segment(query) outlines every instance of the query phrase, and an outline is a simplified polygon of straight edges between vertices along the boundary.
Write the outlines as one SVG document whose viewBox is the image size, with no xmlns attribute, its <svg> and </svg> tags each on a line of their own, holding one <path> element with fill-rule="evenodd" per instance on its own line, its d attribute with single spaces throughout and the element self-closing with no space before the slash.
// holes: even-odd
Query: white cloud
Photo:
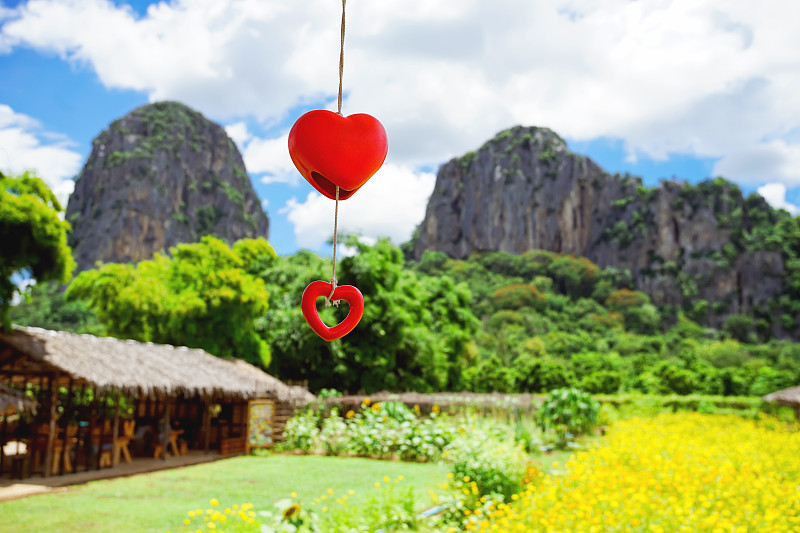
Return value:
<svg viewBox="0 0 800 533">
<path fill-rule="evenodd" d="M 722 175 L 737 182 L 744 183 L 778 182 L 791 186 L 800 185 L 800 144 L 789 144 L 780 138 L 767 142 L 758 143 L 726 155 L 714 165 L 714 175 Z"/>
<path fill-rule="evenodd" d="M 288 153 L 288 132 L 277 138 L 254 138 L 249 141 L 244 150 L 243 155 L 246 167 L 254 174 L 264 174 L 260 180 L 263 184 L 276 183 L 297 183 L 301 176 L 296 169 Z"/>
<path fill-rule="evenodd" d="M 263 138 L 254 136 L 249 130 L 245 122 L 236 122 L 225 127 L 226 132 L 234 141 L 242 154 L 246 167 L 251 174 L 261 177 L 259 179 L 263 184 L 284 183 L 294 184 L 298 183 L 301 176 L 296 170 L 288 153 L 288 131 L 276 138 Z"/>
<path fill-rule="evenodd" d="M 794 216 L 800 213 L 800 207 L 797 206 L 786 201 L 786 186 L 781 183 L 769 183 L 758 188 L 757 191 L 773 208 L 780 209 L 784 209 Z"/>
<path fill-rule="evenodd" d="M 433 165 L 476 148 L 500 130 L 519 123 L 546 126 L 571 139 L 615 138 L 623 140 L 632 161 L 641 156 L 663 159 L 674 153 L 720 159 L 715 171 L 744 183 L 800 183 L 800 139 L 796 134 L 800 125 L 800 36 L 795 21 L 800 20 L 800 2 L 762 0 L 756 10 L 749 0 L 631 2 L 627 0 L 561 0 L 557 2 L 448 0 L 386 0 L 348 5 L 344 87 L 347 94 L 344 113 L 368 112 L 380 119 L 389 133 L 389 163 L 407 167 Z M 176 0 L 152 5 L 144 16 L 105 0 L 31 0 L 10 17 L 0 18 L 0 51 L 22 46 L 58 55 L 75 64 L 93 69 L 105 86 L 146 91 L 152 99 L 180 99 L 219 121 L 251 117 L 273 127 L 300 106 L 334 102 L 337 85 L 340 3 L 327 0 L 288 1 L 274 0 Z M 289 163 L 283 139 L 251 139 L 244 124 L 233 124 L 249 170 L 267 182 L 296 182 L 298 175 Z"/>
<path fill-rule="evenodd" d="M 350 198 L 339 203 L 339 216 L 338 227 L 341 234 L 360 234 L 366 239 L 388 237 L 395 243 L 407 242 L 424 215 L 427 199 L 433 190 L 436 176 L 429 173 L 417 173 L 407 168 L 387 164 Z M 333 234 L 335 202 L 314 191 L 309 193 L 303 203 L 293 198 L 281 210 L 294 226 L 298 246 L 318 250 Z"/>
<path fill-rule="evenodd" d="M 3 25 L 0 43 L 8 46 L 26 46 L 56 54 L 75 64 L 91 67 L 106 87 L 146 91 L 152 100 L 176 99 L 217 118 L 252 115 L 266 121 L 280 116 L 309 93 L 306 83 L 292 68 L 290 61 L 297 49 L 316 46 L 327 37 L 335 47 L 337 31 L 336 24 L 322 24 L 323 20 L 336 15 L 336 3 L 320 0 L 299 3 L 253 0 L 180 0 L 150 5 L 144 17 L 138 17 L 129 6 L 116 6 L 108 0 L 31 0 L 19 8 L 18 15 Z M 333 66 L 328 77 L 333 85 L 337 72 Z M 306 44 L 299 38 L 305 30 L 308 39 Z"/>
<path fill-rule="evenodd" d="M 235 143 L 242 153 L 246 144 L 252 137 L 245 122 L 237 122 L 232 124 L 225 126 L 225 130 L 228 135 Z"/>
<path fill-rule="evenodd" d="M 37 121 L 23 114 L 14 112 L 9 106 L 0 104 L 0 169 L 12 174 L 17 174 L 30 169 L 46 181 L 65 208 L 68 197 L 74 187 L 73 177 L 79 172 L 82 162 L 82 156 L 71 148 L 73 144 L 59 136 L 42 130 Z M 44 141 L 49 138 L 56 140 Z"/>
</svg>

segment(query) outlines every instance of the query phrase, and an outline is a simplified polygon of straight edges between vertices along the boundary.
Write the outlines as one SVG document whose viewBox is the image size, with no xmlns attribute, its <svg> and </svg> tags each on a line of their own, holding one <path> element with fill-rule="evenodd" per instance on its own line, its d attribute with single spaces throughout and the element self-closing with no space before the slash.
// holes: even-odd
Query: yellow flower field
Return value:
<svg viewBox="0 0 800 533">
<path fill-rule="evenodd" d="M 589 532 L 612 531 L 681 532 L 800 532 L 800 432 L 766 428 L 764 424 L 732 416 L 706 415 L 686 413 L 630 420 L 615 424 L 601 446 L 575 455 L 567 465 L 565 475 L 545 476 L 534 482 L 513 502 L 489 508 L 466 527 L 470 530 L 500 532 L 525 531 Z"/>
</svg>

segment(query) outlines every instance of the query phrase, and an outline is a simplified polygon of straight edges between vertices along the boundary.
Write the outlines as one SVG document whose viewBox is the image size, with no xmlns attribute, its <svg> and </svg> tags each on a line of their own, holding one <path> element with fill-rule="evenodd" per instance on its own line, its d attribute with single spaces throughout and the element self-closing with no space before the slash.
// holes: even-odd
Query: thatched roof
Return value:
<svg viewBox="0 0 800 533">
<path fill-rule="evenodd" d="M 794 406 L 800 406 L 800 386 L 796 386 L 771 393 L 763 397 L 763 400 L 769 402 L 773 402 L 785 405 Z"/>
<path fill-rule="evenodd" d="M 23 393 L 17 390 L 0 383 L 0 414 L 5 414 L 17 412 L 30 412 L 34 410 L 37 404 L 34 400 Z"/>
<path fill-rule="evenodd" d="M 241 371 L 248 374 L 257 384 L 265 390 L 270 390 L 277 385 L 287 390 L 281 389 L 285 395 L 280 399 L 286 401 L 290 401 L 295 404 L 303 405 L 313 401 L 317 398 L 305 388 L 296 386 L 288 386 L 254 366 L 240 359 L 231 359 L 230 361 Z"/>
<path fill-rule="evenodd" d="M 57 371 L 75 379 L 84 381 L 99 390 L 116 390 L 135 396 L 212 396 L 247 398 L 270 396 L 281 401 L 292 401 L 297 395 L 287 385 L 244 361 L 216 357 L 202 350 L 88 335 L 82 335 L 29 327 L 15 327 L 11 333 L 0 333 L 0 352 L 9 347 L 15 354 L 12 366 L 2 364 L 10 358 L 0 358 L 0 364 L 6 372 L 28 373 Z"/>
</svg>

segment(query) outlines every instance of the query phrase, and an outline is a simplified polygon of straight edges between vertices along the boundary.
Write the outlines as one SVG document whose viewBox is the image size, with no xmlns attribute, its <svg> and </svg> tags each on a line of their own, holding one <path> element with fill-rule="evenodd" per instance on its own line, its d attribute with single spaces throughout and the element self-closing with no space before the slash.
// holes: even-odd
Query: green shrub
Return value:
<svg viewBox="0 0 800 533">
<path fill-rule="evenodd" d="M 320 451 L 328 455 L 355 455 L 380 459 L 398 459 L 410 461 L 427 461 L 440 459 L 444 448 L 453 440 L 454 429 L 451 424 L 440 423 L 436 411 L 428 418 L 419 417 L 405 405 L 399 402 L 371 403 L 366 399 L 359 414 L 349 410 L 344 418 L 340 417 L 338 407 L 331 408 L 329 415 L 320 422 L 320 417 L 325 413 L 312 410 L 296 416 L 288 421 L 285 431 L 285 439 L 279 448 L 289 450 L 299 450 L 307 453 Z"/>
<path fill-rule="evenodd" d="M 339 416 L 338 408 L 332 408 L 329 417 L 325 418 L 322 424 L 322 427 L 318 434 L 319 440 L 326 455 L 340 455 L 346 453 L 349 449 L 349 440 L 347 424 L 344 419 Z"/>
<path fill-rule="evenodd" d="M 451 471 L 456 478 L 466 482 L 473 481 L 476 485 L 478 494 L 474 495 L 476 500 L 485 495 L 500 495 L 504 501 L 508 501 L 512 495 L 521 491 L 529 458 L 521 446 L 505 439 L 499 441 L 498 436 L 482 431 L 472 431 L 467 435 L 457 438 L 447 448 L 448 460 L 452 461 Z"/>
<path fill-rule="evenodd" d="M 599 408 L 599 403 L 591 398 L 587 393 L 575 388 L 564 388 L 551 391 L 538 413 L 538 421 L 543 431 L 552 430 L 555 434 L 555 445 L 559 448 L 565 448 L 571 437 L 587 433 L 597 424 Z"/>
<path fill-rule="evenodd" d="M 621 372 L 613 370 L 599 370 L 584 377 L 580 382 L 581 389 L 593 394 L 612 394 L 619 391 L 622 381 L 622 376 Z"/>
<path fill-rule="evenodd" d="M 317 416 L 314 412 L 309 411 L 293 417 L 287 421 L 284 431 L 284 439 L 281 445 L 281 449 L 294 449 L 309 453 L 314 447 L 320 432 L 317 426 Z"/>
</svg>

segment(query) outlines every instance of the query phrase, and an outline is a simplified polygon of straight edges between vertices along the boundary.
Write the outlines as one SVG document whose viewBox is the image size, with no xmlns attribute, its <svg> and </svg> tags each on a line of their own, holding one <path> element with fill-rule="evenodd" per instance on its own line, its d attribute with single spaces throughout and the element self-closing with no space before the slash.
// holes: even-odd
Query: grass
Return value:
<svg viewBox="0 0 800 533">
<path fill-rule="evenodd" d="M 222 506 L 252 502 L 257 509 L 271 509 L 274 502 L 296 492 L 301 500 L 309 502 L 331 489 L 340 494 L 352 489 L 356 493 L 349 499 L 355 506 L 366 501 L 376 482 L 387 476 L 394 479 L 401 474 L 404 478 L 403 485 L 414 487 L 420 510 L 430 504 L 429 489 L 436 489 L 445 479 L 447 469 L 444 465 L 392 462 L 353 458 L 275 455 L 267 457 L 238 457 L 200 465 L 110 480 L 97 481 L 71 488 L 67 491 L 0 503 L 0 532 L 105 532 L 114 531 L 163 533 L 180 525 L 189 509 L 208 508 L 210 498 L 217 498 Z"/>
</svg>

